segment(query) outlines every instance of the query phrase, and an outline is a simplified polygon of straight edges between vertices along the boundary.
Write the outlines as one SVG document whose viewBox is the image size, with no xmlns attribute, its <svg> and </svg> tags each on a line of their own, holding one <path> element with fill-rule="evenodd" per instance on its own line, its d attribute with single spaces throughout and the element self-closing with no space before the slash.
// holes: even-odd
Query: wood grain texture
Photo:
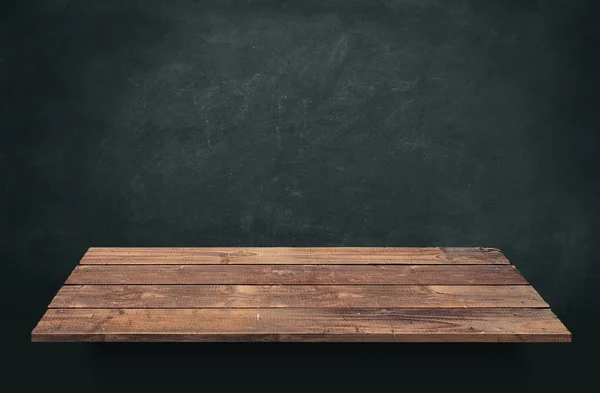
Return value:
<svg viewBox="0 0 600 393">
<path fill-rule="evenodd" d="M 305 309 L 134 309 L 49 309 L 32 333 L 32 341 L 312 341 L 327 341 L 448 342 L 456 341 L 463 342 L 565 342 L 570 341 L 570 334 L 549 309 L 507 309 L 503 308 L 477 309 L 312 309 Z"/>
<path fill-rule="evenodd" d="M 263 248 L 249 247 L 247 248 L 90 248 L 81 260 L 81 264 L 255 264 L 301 265 L 314 264 L 359 264 L 363 265 L 378 264 L 508 264 L 507 260 L 497 248 L 468 248 L 464 247 L 446 248 L 437 247 L 427 248 L 399 248 L 335 247 L 331 248 L 283 247 Z"/>
<path fill-rule="evenodd" d="M 551 311 L 548 305 L 497 249 L 485 248 L 297 248 L 90 248 L 51 303 L 47 312 L 32 333 L 32 341 L 288 341 L 333 342 L 365 341 L 474 342 L 565 342 L 571 340 L 570 333 Z"/>
<path fill-rule="evenodd" d="M 237 285 L 78 285 L 76 286 L 63 286 L 50 305 L 50 308 L 240 308 L 371 308 L 447 308 L 470 307 L 549 307 L 531 286 L 379 286 L 375 285 L 359 286 L 312 286 L 300 285 L 288 286 Z"/>
<path fill-rule="evenodd" d="M 321 285 L 343 284 L 348 285 L 387 285 L 398 284 L 433 285 L 527 285 L 526 281 L 513 265 L 378 265 L 261 265 L 79 265 L 67 279 L 66 284 L 227 284 L 298 285 L 302 284 Z"/>
</svg>

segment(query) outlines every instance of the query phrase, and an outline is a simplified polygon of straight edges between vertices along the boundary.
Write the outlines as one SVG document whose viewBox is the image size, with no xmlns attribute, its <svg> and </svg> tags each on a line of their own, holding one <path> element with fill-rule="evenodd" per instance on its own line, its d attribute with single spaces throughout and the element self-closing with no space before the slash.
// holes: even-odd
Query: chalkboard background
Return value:
<svg viewBox="0 0 600 393">
<path fill-rule="evenodd" d="M 3 2 L 0 16 L 2 37 L 0 54 L 2 203 L 1 227 L 3 359 L 10 364 L 3 381 L 22 374 L 18 387 L 24 391 L 33 385 L 88 392 L 138 388 L 161 391 L 186 384 L 196 390 L 235 386 L 240 389 L 321 387 L 331 389 L 394 389 L 424 387 L 568 388 L 596 370 L 585 358 L 596 351 L 599 302 L 599 104 L 600 30 L 597 23 L 598 1 L 473 0 L 219 1 L 46 0 Z M 169 345 L 29 344 L 29 334 L 57 290 L 89 246 L 240 246 L 498 246 L 538 290 L 574 334 L 573 345 L 373 345 L 205 344 Z"/>
</svg>

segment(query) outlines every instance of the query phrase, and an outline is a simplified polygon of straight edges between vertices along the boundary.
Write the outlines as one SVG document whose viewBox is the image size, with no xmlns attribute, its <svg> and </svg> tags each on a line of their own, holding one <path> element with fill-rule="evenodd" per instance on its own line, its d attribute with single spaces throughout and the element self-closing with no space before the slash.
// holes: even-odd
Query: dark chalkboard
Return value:
<svg viewBox="0 0 600 393">
<path fill-rule="evenodd" d="M 255 1 L 47 0 L 5 2 L 0 12 L 0 52 L 2 211 L 0 222 L 3 276 L 9 279 L 0 296 L 9 322 L 2 323 L 15 345 L 22 345 L 56 290 L 89 246 L 484 246 L 501 248 L 537 289 L 574 334 L 572 347 L 480 350 L 472 347 L 462 356 L 444 346 L 408 350 L 416 365 L 439 357 L 444 363 L 473 364 L 511 367 L 511 386 L 532 384 L 537 370 L 549 375 L 589 368 L 559 359 L 580 359 L 579 337 L 591 337 L 598 314 L 598 151 L 600 67 L 597 2 L 550 0 L 443 1 L 439 0 Z M 57 383 L 57 371 L 74 370 L 87 382 L 78 386 L 113 386 L 108 375 L 127 376 L 105 364 L 120 358 L 125 365 L 162 363 L 164 357 L 190 360 L 173 363 L 192 374 L 196 350 L 168 349 L 152 358 L 153 350 L 51 347 L 16 350 L 12 362 L 49 383 Z M 240 356 L 248 366 L 265 361 L 285 376 L 282 365 L 306 366 L 305 357 L 321 365 L 340 363 L 365 367 L 373 347 L 353 350 L 330 347 L 316 356 L 316 348 L 285 350 L 243 347 L 206 349 L 222 365 Z M 381 354 L 372 370 L 382 381 L 410 364 L 393 349 L 377 347 Z M 258 367 L 239 381 L 254 384 Z M 494 377 L 493 367 L 480 372 L 482 380 Z M 535 384 L 553 386 L 558 382 L 550 379 Z M 453 378 L 439 369 L 441 382 Z M 264 354 L 254 363 L 255 350 Z"/>
</svg>

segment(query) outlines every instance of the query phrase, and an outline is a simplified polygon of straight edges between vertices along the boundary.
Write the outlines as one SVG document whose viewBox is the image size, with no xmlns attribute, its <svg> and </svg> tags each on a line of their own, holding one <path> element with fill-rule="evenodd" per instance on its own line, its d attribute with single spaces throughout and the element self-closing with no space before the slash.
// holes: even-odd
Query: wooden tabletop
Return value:
<svg viewBox="0 0 600 393">
<path fill-rule="evenodd" d="M 50 304 L 46 313 L 32 332 L 32 341 L 244 341 L 383 342 L 569 342 L 572 336 L 542 298 L 498 249 L 485 248 L 90 248 Z"/>
</svg>

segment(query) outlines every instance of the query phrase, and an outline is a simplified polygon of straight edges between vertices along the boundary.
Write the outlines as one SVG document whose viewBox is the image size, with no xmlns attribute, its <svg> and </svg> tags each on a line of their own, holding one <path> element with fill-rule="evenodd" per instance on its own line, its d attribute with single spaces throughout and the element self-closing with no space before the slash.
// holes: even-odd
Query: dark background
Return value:
<svg viewBox="0 0 600 393">
<path fill-rule="evenodd" d="M 318 388 L 375 390 L 412 388 L 542 389 L 594 382 L 599 302 L 598 247 L 599 226 L 598 183 L 600 106 L 598 1 L 437 1 L 433 0 L 313 1 L 165 1 L 47 0 L 3 2 L 1 6 L 0 107 L 2 188 L 1 243 L 2 277 L 3 383 L 17 377 L 21 389 L 37 386 L 81 391 L 164 390 L 172 387 L 260 389 Z M 573 333 L 574 343 L 557 345 L 309 344 L 31 344 L 29 334 L 57 290 L 89 246 L 239 246 L 498 246 L 536 288 Z"/>
</svg>

